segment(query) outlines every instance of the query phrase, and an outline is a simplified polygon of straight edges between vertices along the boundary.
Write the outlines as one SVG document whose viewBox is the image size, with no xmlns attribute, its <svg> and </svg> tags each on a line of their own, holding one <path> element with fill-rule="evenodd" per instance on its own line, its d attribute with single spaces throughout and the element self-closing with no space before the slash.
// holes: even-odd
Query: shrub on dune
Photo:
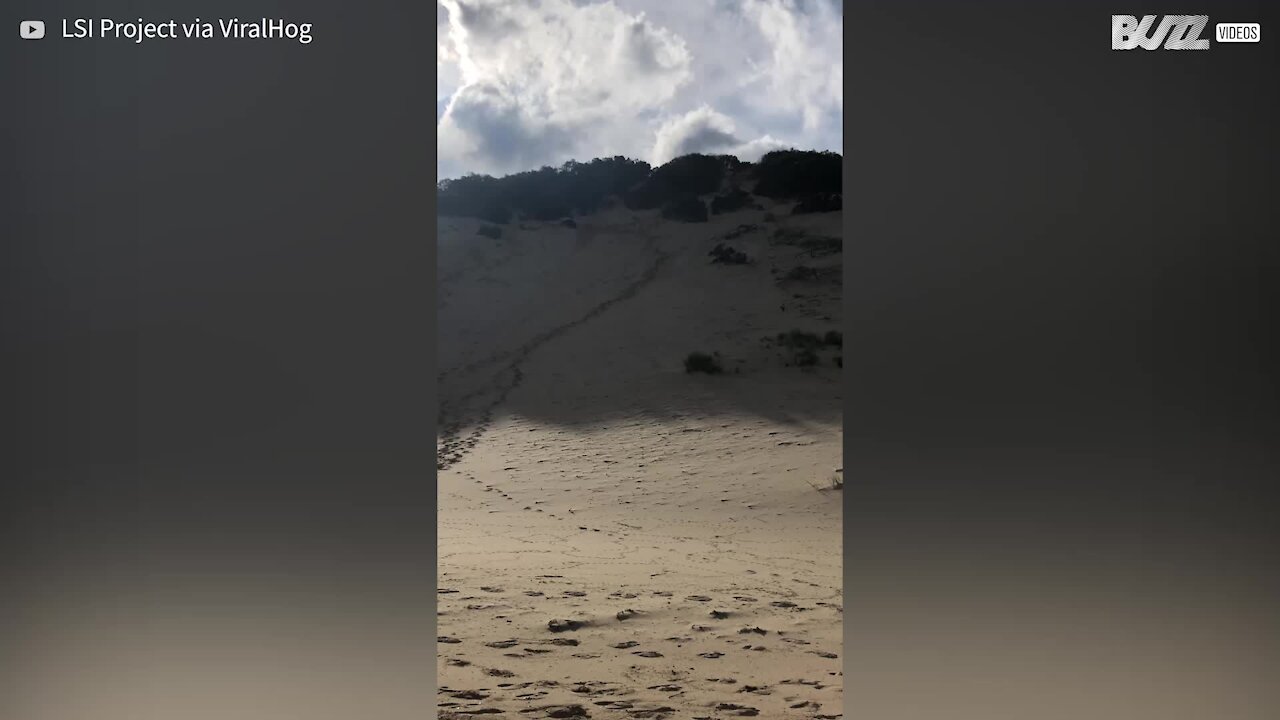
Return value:
<svg viewBox="0 0 1280 720">
<path fill-rule="evenodd" d="M 664 219 L 682 222 L 708 222 L 708 214 L 706 204 L 698 197 L 690 195 L 670 202 L 663 206 L 661 214 Z"/>
<path fill-rule="evenodd" d="M 740 189 L 735 188 L 727 193 L 713 197 L 711 201 L 711 214 L 720 214 L 759 207 L 754 203 L 750 194 Z"/>
<path fill-rule="evenodd" d="M 744 253 L 722 243 L 716 245 L 708 254 L 713 258 L 711 263 L 728 264 L 747 264 L 749 260 L 748 256 Z"/>
<path fill-rule="evenodd" d="M 699 352 L 692 352 L 684 359 L 684 365 L 686 373 L 691 373 L 700 372 L 708 374 L 719 374 L 723 372 L 723 368 L 721 365 L 717 356 Z"/>
<path fill-rule="evenodd" d="M 819 356 L 811 349 L 804 349 L 796 352 L 792 359 L 797 367 L 811 367 L 819 364 Z"/>
<path fill-rule="evenodd" d="M 779 347 L 791 349 L 791 355 L 787 364 L 799 367 L 810 367 L 819 365 L 822 359 L 817 352 L 830 348 L 841 348 L 843 343 L 842 332 L 831 330 L 822 335 L 797 329 L 776 335 L 776 342 Z M 837 367 L 842 367 L 842 356 L 834 356 L 833 361 Z"/>
<path fill-rule="evenodd" d="M 785 333 L 779 333 L 777 340 L 780 345 L 800 350 L 805 349 L 813 349 L 822 347 L 824 343 L 822 337 L 814 333 L 794 329 Z"/>
<path fill-rule="evenodd" d="M 792 211 L 793 215 L 816 213 L 836 212 L 842 210 L 842 195 L 838 193 L 816 193 L 803 197 L 794 207 Z"/>
</svg>

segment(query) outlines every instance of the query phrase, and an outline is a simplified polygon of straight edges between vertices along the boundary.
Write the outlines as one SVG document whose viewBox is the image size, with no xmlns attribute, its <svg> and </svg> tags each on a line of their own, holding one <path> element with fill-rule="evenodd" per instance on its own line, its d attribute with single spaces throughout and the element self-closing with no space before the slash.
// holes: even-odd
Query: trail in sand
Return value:
<svg viewBox="0 0 1280 720">
<path fill-rule="evenodd" d="M 437 445 L 437 469 L 444 470 L 457 463 L 476 442 L 493 420 L 493 412 L 523 380 L 521 365 L 526 358 L 544 344 L 603 313 L 615 304 L 631 298 L 646 284 L 653 280 L 669 255 L 658 251 L 651 264 L 639 278 L 626 286 L 617 294 L 592 307 L 580 317 L 547 330 L 514 350 L 503 351 L 496 355 L 441 373 L 441 384 L 453 384 L 462 374 L 480 372 L 488 369 L 492 372 L 485 384 L 466 392 L 456 399 L 442 397 L 439 419 L 443 431 Z M 460 438 L 461 429 L 468 426 L 473 428 L 469 435 Z"/>
</svg>

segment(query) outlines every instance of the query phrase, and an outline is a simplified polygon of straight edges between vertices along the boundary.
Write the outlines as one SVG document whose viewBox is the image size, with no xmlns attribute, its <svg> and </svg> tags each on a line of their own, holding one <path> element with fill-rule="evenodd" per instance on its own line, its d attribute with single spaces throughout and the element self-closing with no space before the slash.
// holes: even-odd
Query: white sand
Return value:
<svg viewBox="0 0 1280 720">
<path fill-rule="evenodd" d="M 796 265 L 839 267 L 840 253 L 812 257 L 798 244 L 773 238 L 779 226 L 839 238 L 841 213 L 791 217 L 781 205 L 777 221 L 764 222 L 762 210 L 734 213 L 697 224 L 663 222 L 654 214 L 612 209 L 580 220 L 576 230 L 549 223 L 512 223 L 498 241 L 476 235 L 477 221 L 441 218 L 439 254 L 442 433 L 439 446 L 439 717 L 589 717 L 599 718 L 840 717 L 842 712 L 841 492 L 829 488 L 841 462 L 841 377 L 827 350 L 818 368 L 787 367 L 789 353 L 762 339 L 796 328 L 820 333 L 841 327 L 839 278 L 778 283 L 776 279 Z M 742 223 L 759 229 L 726 242 L 756 260 L 746 267 L 711 264 L 707 252 Z M 727 372 L 718 376 L 685 373 L 682 359 L 693 350 L 720 352 Z M 579 629 L 551 633 L 549 620 L 579 620 Z"/>
</svg>

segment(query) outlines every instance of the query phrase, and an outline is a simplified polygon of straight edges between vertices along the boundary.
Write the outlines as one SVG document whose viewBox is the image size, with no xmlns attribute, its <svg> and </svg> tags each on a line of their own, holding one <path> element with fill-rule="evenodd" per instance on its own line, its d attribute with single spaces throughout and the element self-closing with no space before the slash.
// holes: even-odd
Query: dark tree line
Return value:
<svg viewBox="0 0 1280 720">
<path fill-rule="evenodd" d="M 485 175 L 468 175 L 458 179 L 440 181 L 437 195 L 438 215 L 473 217 L 496 223 L 509 223 L 515 212 L 531 220 L 556 220 L 576 214 L 590 214 L 596 212 L 608 197 L 620 195 L 650 175 L 650 167 L 647 163 L 619 157 L 595 160 L 585 163 L 570 161 L 558 168 L 547 167 L 497 178 Z"/>
<path fill-rule="evenodd" d="M 842 194 L 842 155 L 828 151 L 810 151 L 784 150 L 771 152 L 763 156 L 755 169 L 758 181 L 754 191 L 756 195 L 778 199 L 791 199 L 817 194 Z"/>
<path fill-rule="evenodd" d="M 657 208 L 676 202 L 688 203 L 689 197 L 718 192 L 726 175 L 751 166 L 730 155 L 716 155 L 691 154 L 676 158 L 652 171 L 644 180 L 624 195 L 623 199 L 628 208 L 639 210 Z"/>
<path fill-rule="evenodd" d="M 730 155 L 687 154 L 654 169 L 644 162 L 619 156 L 582 163 L 571 160 L 558 168 L 547 167 L 497 178 L 472 174 L 458 179 L 441 181 L 438 186 L 438 213 L 442 216 L 472 217 L 499 224 L 509 223 L 516 214 L 530 220 L 549 221 L 598 211 L 609 197 L 618 197 L 627 207 L 638 210 L 660 208 L 682 210 L 699 196 L 720 192 L 728 177 L 756 178 L 755 194 L 778 199 L 841 194 L 841 155 L 831 152 L 786 150 L 767 153 L 758 164 L 746 163 Z M 730 207 L 745 207 L 750 199 L 741 189 L 731 188 L 722 200 Z"/>
</svg>

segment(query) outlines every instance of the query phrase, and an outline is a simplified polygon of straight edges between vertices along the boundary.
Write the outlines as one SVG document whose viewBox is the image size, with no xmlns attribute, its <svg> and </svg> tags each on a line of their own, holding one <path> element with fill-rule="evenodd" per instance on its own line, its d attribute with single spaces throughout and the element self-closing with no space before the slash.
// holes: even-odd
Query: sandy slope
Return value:
<svg viewBox="0 0 1280 720">
<path fill-rule="evenodd" d="M 439 327 L 443 434 L 439 441 L 439 717 L 815 717 L 841 716 L 841 493 L 828 488 L 841 463 L 840 376 L 827 351 L 820 368 L 788 367 L 789 355 L 765 339 L 793 328 L 819 332 L 839 327 L 840 278 L 834 269 L 797 282 L 776 280 L 796 265 L 838 268 L 841 254 L 814 255 L 805 237 L 839 235 L 840 213 L 791 218 L 780 207 L 777 221 L 764 221 L 761 210 L 736 213 L 701 224 L 662 223 L 654 214 L 615 210 L 581 219 L 576 230 L 549 223 L 512 224 L 499 242 L 475 235 L 475 221 L 441 219 Z M 744 223 L 758 226 L 728 242 L 756 260 L 746 267 L 710 264 L 707 251 Z M 719 351 L 729 372 L 719 376 L 685 374 L 681 360 L 692 350 Z M 553 633 L 551 620 L 574 620 L 582 626 Z"/>
</svg>

